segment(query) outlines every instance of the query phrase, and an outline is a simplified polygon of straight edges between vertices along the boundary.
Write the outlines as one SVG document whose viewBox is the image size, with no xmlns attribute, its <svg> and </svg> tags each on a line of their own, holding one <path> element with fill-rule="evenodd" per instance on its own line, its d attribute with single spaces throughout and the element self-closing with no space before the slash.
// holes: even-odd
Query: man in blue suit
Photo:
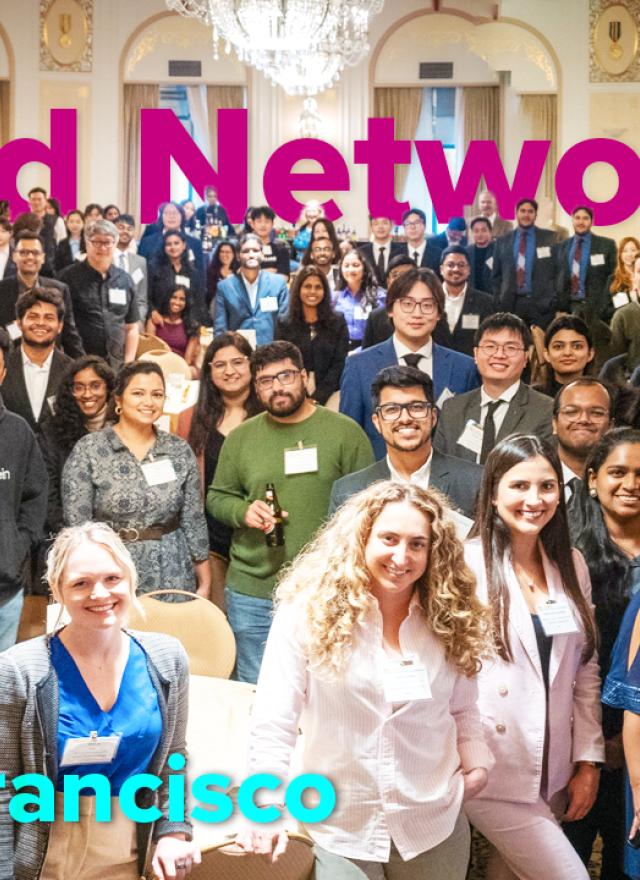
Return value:
<svg viewBox="0 0 640 880">
<path fill-rule="evenodd" d="M 395 326 L 392 338 L 348 358 L 343 373 L 340 392 L 340 411 L 354 419 L 365 431 L 370 439 L 377 459 L 383 458 L 386 453 L 384 441 L 373 425 L 372 418 L 371 384 L 382 368 L 398 364 L 416 367 L 429 375 L 433 381 L 436 404 L 440 407 L 445 399 L 478 387 L 481 383 L 474 363 L 470 357 L 435 344 L 431 337 L 436 324 L 444 312 L 444 293 L 439 280 L 433 270 L 416 268 L 403 273 L 392 284 L 387 292 L 386 309 Z"/>
<path fill-rule="evenodd" d="M 285 281 L 281 276 L 260 270 L 263 259 L 262 241 L 254 234 L 249 234 L 240 239 L 239 250 L 240 268 L 236 275 L 226 279 L 218 285 L 214 304 L 214 328 L 216 336 L 227 331 L 247 330 L 255 332 L 255 345 L 264 345 L 273 342 L 277 318 L 284 317 L 288 308 L 288 289 Z"/>
</svg>

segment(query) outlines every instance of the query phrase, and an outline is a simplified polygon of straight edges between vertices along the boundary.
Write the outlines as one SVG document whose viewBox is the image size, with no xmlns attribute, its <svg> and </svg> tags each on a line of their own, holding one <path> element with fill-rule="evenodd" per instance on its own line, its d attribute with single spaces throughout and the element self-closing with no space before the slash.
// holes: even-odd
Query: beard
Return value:
<svg viewBox="0 0 640 880">
<path fill-rule="evenodd" d="M 37 339 L 23 333 L 23 341 L 33 348 L 40 349 L 44 349 L 48 348 L 54 344 L 57 336 L 53 336 L 48 338 Z"/>
<path fill-rule="evenodd" d="M 286 417 L 294 414 L 302 407 L 306 400 L 306 389 L 303 388 L 296 394 L 286 391 L 272 392 L 265 404 L 265 409 L 272 415 L 279 417 Z M 276 397 L 285 398 L 278 404 L 273 403 Z"/>
</svg>

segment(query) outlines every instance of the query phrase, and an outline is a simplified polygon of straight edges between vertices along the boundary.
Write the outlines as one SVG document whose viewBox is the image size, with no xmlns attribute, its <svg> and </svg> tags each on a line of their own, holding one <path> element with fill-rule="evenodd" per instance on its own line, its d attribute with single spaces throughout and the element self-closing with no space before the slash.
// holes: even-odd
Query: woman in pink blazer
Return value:
<svg viewBox="0 0 640 880">
<path fill-rule="evenodd" d="M 492 609 L 496 658 L 483 664 L 479 677 L 479 706 L 487 739 L 497 761 L 482 796 L 465 805 L 468 818 L 495 847 L 487 875 L 490 880 L 518 877 L 524 880 L 587 880 L 587 871 L 557 822 L 581 819 L 591 807 L 598 789 L 599 763 L 604 759 L 595 627 L 592 612 L 589 575 L 581 553 L 570 549 L 560 464 L 553 448 L 533 435 L 512 435 L 499 443 L 486 460 L 475 525 L 465 549 L 466 562 L 477 577 L 479 597 Z"/>
</svg>

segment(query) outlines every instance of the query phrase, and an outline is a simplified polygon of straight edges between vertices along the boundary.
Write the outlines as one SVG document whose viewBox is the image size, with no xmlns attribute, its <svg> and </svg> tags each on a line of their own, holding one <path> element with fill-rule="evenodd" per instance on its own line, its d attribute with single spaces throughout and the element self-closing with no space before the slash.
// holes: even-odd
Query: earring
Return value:
<svg viewBox="0 0 640 880">
<path fill-rule="evenodd" d="M 597 490 L 594 488 L 593 488 L 589 490 L 589 492 L 590 496 L 595 499 L 595 498 L 599 497 L 597 495 Z"/>
<path fill-rule="evenodd" d="M 122 406 L 120 405 L 116 405 L 115 407 L 115 411 L 116 415 L 120 415 L 122 412 Z"/>
</svg>

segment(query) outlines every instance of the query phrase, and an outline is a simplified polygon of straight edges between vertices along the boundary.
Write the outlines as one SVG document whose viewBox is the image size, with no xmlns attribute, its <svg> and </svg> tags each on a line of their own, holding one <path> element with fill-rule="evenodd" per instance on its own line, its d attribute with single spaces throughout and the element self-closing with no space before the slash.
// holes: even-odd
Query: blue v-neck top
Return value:
<svg viewBox="0 0 640 880">
<path fill-rule="evenodd" d="M 87 686 L 75 662 L 57 635 L 51 639 L 51 659 L 58 679 L 59 693 L 59 710 L 57 734 L 58 759 L 60 763 L 68 739 L 89 737 L 93 730 L 100 736 L 118 735 L 121 739 L 114 758 L 110 763 L 60 766 L 56 786 L 58 792 L 63 790 L 64 776 L 68 774 L 85 775 L 91 773 L 102 774 L 110 780 L 112 796 L 118 795 L 121 786 L 130 776 L 146 772 L 160 740 L 162 729 L 162 720 L 157 694 L 148 670 L 146 653 L 136 641 L 129 639 L 129 654 L 115 703 L 109 711 L 102 710 Z"/>
</svg>

